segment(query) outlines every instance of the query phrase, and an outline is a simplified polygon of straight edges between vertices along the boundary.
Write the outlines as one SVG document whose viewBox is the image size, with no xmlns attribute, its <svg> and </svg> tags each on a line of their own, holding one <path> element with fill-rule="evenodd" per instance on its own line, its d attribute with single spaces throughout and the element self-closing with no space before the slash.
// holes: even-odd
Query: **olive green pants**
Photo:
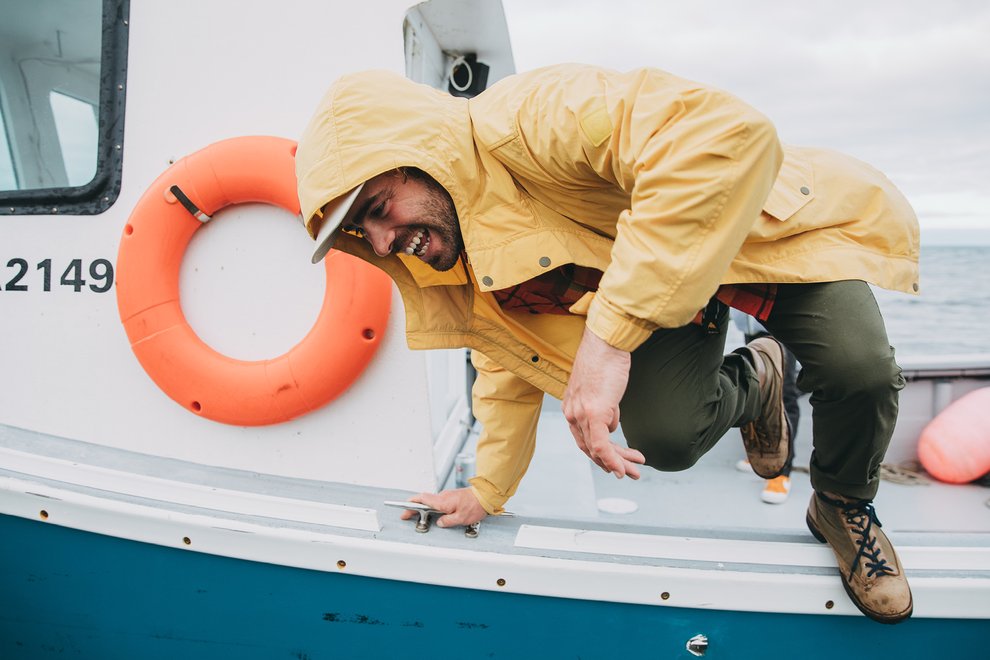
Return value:
<svg viewBox="0 0 990 660">
<path fill-rule="evenodd" d="M 898 392 L 905 386 L 870 286 L 858 280 L 831 283 L 779 285 L 772 312 L 764 326 L 793 352 L 802 367 L 796 383 L 801 390 L 810 393 L 814 448 L 809 469 L 815 491 L 828 491 L 855 498 L 872 499 L 878 490 L 880 466 L 892 434 L 898 412 Z M 632 354 L 629 383 L 621 404 L 622 429 L 629 445 L 643 452 L 648 465 L 665 472 L 689 468 L 732 428 L 740 426 L 760 416 L 761 406 L 756 372 L 747 354 L 738 352 L 723 355 L 729 316 L 727 307 L 717 312 L 717 333 L 710 334 L 697 325 L 658 330 Z"/>
</svg>

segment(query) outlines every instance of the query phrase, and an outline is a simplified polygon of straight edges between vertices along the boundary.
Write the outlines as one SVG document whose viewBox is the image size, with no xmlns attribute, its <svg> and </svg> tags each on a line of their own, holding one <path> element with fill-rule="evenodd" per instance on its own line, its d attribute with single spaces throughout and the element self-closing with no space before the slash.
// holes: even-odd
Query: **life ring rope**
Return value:
<svg viewBox="0 0 990 660">
<path fill-rule="evenodd" d="M 234 138 L 215 143 L 176 162 L 149 187 L 132 211 L 121 238 L 116 270 L 118 311 L 132 348 L 142 367 L 165 394 L 194 414 L 219 422 L 247 426 L 281 423 L 321 407 L 344 392 L 364 370 L 383 339 L 391 304 L 391 282 L 385 273 L 350 255 L 334 252 L 325 261 L 327 284 L 323 305 L 313 328 L 297 345 L 281 356 L 261 361 L 240 361 L 213 350 L 195 334 L 182 313 L 179 297 L 179 276 L 183 255 L 194 233 L 219 210 L 234 203 L 259 202 L 280 206 L 298 217 L 299 211 L 294 168 L 295 143 L 283 138 L 261 136 Z"/>
</svg>

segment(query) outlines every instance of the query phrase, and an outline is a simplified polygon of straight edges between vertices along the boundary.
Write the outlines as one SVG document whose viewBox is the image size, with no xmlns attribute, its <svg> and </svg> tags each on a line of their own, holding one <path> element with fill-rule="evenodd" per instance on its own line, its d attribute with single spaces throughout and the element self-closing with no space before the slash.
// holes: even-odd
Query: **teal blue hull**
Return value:
<svg viewBox="0 0 990 660">
<path fill-rule="evenodd" d="M 985 657 L 990 639 L 988 621 L 914 619 L 897 626 L 883 626 L 859 617 L 811 616 L 685 609 L 584 601 L 442 587 L 304 570 L 226 558 L 133 542 L 8 516 L 0 516 L 0 658 L 7 660 L 41 660 L 49 658 L 136 659 L 195 659 L 454 658 L 686 658 L 685 641 L 700 632 L 708 636 L 711 645 L 705 658 L 799 657 L 803 660 L 845 658 L 929 658 L 950 652 L 956 657 Z"/>
</svg>

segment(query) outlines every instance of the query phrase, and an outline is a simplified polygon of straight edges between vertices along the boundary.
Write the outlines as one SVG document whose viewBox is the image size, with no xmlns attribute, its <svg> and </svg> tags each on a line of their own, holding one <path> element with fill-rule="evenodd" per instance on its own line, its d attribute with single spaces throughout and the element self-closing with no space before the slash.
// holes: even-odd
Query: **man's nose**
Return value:
<svg viewBox="0 0 990 660">
<path fill-rule="evenodd" d="M 395 235 L 393 231 L 375 227 L 369 227 L 365 226 L 365 234 L 368 240 L 377 256 L 382 257 L 389 255 L 391 253 Z"/>
</svg>

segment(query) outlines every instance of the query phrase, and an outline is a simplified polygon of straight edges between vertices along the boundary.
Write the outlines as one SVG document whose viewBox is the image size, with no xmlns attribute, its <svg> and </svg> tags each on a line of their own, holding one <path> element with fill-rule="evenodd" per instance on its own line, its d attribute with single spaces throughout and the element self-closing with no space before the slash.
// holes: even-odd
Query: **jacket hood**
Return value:
<svg viewBox="0 0 990 660">
<path fill-rule="evenodd" d="M 296 171 L 302 216 L 309 234 L 315 238 L 321 220 L 315 213 L 326 204 L 379 174 L 403 166 L 416 167 L 428 173 L 449 192 L 459 213 L 468 206 L 461 186 L 454 183 L 475 180 L 478 172 L 467 101 L 385 71 L 369 71 L 342 77 L 334 83 L 322 100 L 299 141 L 296 156 Z"/>
<path fill-rule="evenodd" d="M 359 257 L 388 272 L 394 280 L 418 287 L 467 284 L 470 274 L 466 271 L 482 269 L 476 278 L 482 291 L 509 286 L 544 272 L 534 259 L 523 263 L 502 248 L 506 239 L 542 240 L 535 228 L 532 201 L 505 166 L 486 148 L 480 148 L 470 102 L 389 72 L 369 71 L 342 77 L 329 89 L 299 141 L 296 156 L 296 170 L 301 211 L 309 236 L 316 237 L 323 221 L 315 212 L 378 174 L 400 167 L 417 167 L 432 176 L 449 193 L 456 209 L 470 269 L 456 268 L 443 272 L 436 271 L 419 259 L 402 254 L 378 257 L 367 242 L 343 231 L 337 235 L 334 248 Z M 411 291 L 400 285 L 404 298 Z M 600 268 L 605 264 L 587 263 Z"/>
</svg>

